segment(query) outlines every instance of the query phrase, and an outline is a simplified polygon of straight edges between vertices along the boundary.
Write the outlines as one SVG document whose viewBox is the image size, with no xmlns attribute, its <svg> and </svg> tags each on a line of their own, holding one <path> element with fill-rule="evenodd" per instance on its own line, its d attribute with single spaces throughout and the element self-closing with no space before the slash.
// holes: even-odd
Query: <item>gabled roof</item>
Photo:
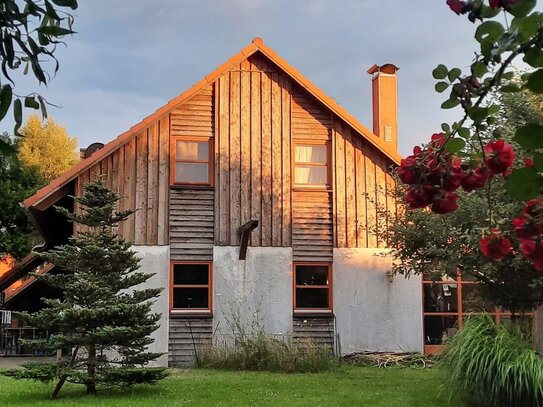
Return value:
<svg viewBox="0 0 543 407">
<path fill-rule="evenodd" d="M 335 101 L 327 95 L 264 43 L 260 38 L 256 37 L 251 43 L 211 73 L 149 116 L 133 127 L 75 166 L 24 201 L 24 206 L 29 208 L 39 203 L 57 190 L 76 178 L 78 174 L 83 172 L 127 142 L 145 128 L 195 95 L 203 88 L 212 83 L 232 67 L 255 53 L 260 52 L 269 59 L 293 79 L 302 87 L 360 134 L 369 142 L 395 163 L 399 164 L 401 159 L 400 155 L 362 124 Z"/>
</svg>

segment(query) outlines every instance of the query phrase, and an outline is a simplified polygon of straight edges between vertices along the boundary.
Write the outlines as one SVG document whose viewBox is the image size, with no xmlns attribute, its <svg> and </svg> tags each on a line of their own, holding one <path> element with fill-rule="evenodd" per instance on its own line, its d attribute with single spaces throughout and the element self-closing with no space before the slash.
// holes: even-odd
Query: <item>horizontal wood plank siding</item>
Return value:
<svg viewBox="0 0 543 407">
<path fill-rule="evenodd" d="M 211 343 L 212 337 L 212 318 L 185 318 L 171 317 L 169 323 L 169 344 L 168 351 L 169 367 L 186 368 L 195 367 L 197 362 L 197 353 L 200 361 L 203 348 Z"/>
<path fill-rule="evenodd" d="M 196 261 L 213 260 L 214 222 L 214 190 L 190 189 L 172 189 L 170 192 L 170 256 L 171 260 L 192 260 Z"/>
<path fill-rule="evenodd" d="M 328 192 L 314 191 L 295 191 L 293 194 L 292 209 L 293 234 L 292 239 L 293 261 L 307 261 L 332 262 L 333 252 L 332 205 L 331 196 Z"/>
<path fill-rule="evenodd" d="M 335 338 L 334 321 L 333 316 L 312 317 L 302 316 L 295 316 L 293 319 L 293 338 L 301 342 L 302 347 L 304 343 L 309 341 L 313 343 L 328 349 L 333 352 L 334 350 Z"/>
</svg>

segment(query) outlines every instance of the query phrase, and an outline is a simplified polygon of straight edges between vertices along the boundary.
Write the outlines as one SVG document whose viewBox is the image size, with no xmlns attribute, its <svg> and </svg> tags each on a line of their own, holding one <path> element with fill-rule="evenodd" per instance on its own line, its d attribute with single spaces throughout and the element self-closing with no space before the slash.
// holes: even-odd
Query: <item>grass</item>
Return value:
<svg viewBox="0 0 543 407">
<path fill-rule="evenodd" d="M 441 365 L 449 382 L 449 386 L 471 396 L 473 405 L 519 407 L 529 406 L 534 407 L 543 406 L 543 360 L 524 339 L 518 327 L 507 328 L 503 325 L 497 325 L 489 315 L 480 317 L 470 317 L 465 323 L 462 331 L 454 337 L 444 352 Z"/>
<path fill-rule="evenodd" d="M 96 397 L 85 396 L 81 387 L 67 386 L 62 390 L 60 399 L 55 401 L 47 400 L 52 387 L 37 383 L 16 380 L 0 376 L 0 406 L 38 406 L 42 407 L 59 406 L 109 406 L 137 407 L 150 406 L 288 406 L 354 406 L 389 407 L 462 406 L 458 400 L 449 400 L 447 395 L 440 393 L 440 381 L 437 370 L 396 368 L 384 369 L 355 366 L 343 366 L 336 370 L 324 373 L 285 374 L 257 372 L 234 372 L 215 370 L 197 370 L 176 372 L 156 386 L 139 386 L 127 392 L 115 391 L 99 393 Z"/>
</svg>

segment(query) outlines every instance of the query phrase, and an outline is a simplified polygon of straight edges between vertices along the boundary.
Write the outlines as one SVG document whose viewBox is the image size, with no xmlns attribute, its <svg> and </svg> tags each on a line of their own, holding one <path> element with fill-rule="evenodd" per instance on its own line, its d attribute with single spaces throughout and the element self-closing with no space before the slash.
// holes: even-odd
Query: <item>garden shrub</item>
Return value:
<svg viewBox="0 0 543 407">
<path fill-rule="evenodd" d="M 448 388 L 458 390 L 470 398 L 470 405 L 486 406 L 531 407 L 543 407 L 543 360 L 535 351 L 518 328 L 496 324 L 490 316 L 474 316 L 467 319 L 461 332 L 455 335 L 444 351 L 439 365 L 444 371 Z"/>
</svg>

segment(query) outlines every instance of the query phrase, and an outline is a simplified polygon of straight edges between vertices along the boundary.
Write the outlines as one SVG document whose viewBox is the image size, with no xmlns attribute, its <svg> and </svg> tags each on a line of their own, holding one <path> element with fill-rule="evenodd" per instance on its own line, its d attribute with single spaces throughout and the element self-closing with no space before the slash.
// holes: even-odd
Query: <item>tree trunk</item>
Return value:
<svg viewBox="0 0 543 407">
<path fill-rule="evenodd" d="M 68 376 L 65 374 L 61 376 L 59 381 L 55 387 L 53 392 L 51 396 L 51 399 L 56 399 Z M 79 349 L 77 346 L 73 351 L 68 368 L 72 367 L 76 359 L 77 354 Z M 60 364 L 61 360 L 57 359 L 58 363 Z"/>
<path fill-rule="evenodd" d="M 88 378 L 86 383 L 87 389 L 87 394 L 96 394 L 96 348 L 95 344 L 93 344 L 88 347 L 87 371 Z"/>
</svg>

